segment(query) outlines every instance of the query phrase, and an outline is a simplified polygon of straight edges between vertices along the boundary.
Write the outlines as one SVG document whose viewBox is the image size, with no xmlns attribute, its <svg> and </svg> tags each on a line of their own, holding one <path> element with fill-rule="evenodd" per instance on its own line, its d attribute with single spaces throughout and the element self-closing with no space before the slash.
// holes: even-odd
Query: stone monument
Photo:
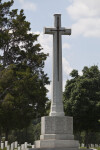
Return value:
<svg viewBox="0 0 100 150">
<path fill-rule="evenodd" d="M 68 116 L 65 116 L 64 114 L 62 98 L 62 41 L 61 36 L 64 35 L 71 35 L 71 29 L 68 29 L 61 27 L 61 14 L 55 14 L 54 17 L 54 28 L 44 28 L 44 33 L 47 34 L 52 34 L 53 36 L 53 66 L 52 85 L 52 95 L 51 108 L 49 116 L 42 117 L 41 120 L 41 131 L 40 140 L 36 141 L 35 142 L 34 148 L 37 149 L 41 149 L 58 150 L 78 150 L 79 145 L 78 141 L 76 141 L 74 140 L 73 129 L 73 118 Z"/>
</svg>

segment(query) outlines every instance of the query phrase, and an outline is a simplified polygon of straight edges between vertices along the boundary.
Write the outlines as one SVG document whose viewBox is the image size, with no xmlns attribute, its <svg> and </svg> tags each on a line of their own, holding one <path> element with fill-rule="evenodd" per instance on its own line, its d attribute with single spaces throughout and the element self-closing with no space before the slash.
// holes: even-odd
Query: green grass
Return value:
<svg viewBox="0 0 100 150">
<path fill-rule="evenodd" d="M 27 148 L 32 148 L 32 146 L 27 146 Z"/>
<path fill-rule="evenodd" d="M 7 150 L 7 148 L 1 149 L 0 147 L 0 150 Z"/>
</svg>

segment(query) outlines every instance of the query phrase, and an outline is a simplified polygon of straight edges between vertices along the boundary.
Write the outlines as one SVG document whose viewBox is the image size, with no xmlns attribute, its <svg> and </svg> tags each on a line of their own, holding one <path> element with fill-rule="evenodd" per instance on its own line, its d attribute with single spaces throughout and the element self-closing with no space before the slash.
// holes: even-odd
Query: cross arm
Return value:
<svg viewBox="0 0 100 150">
<path fill-rule="evenodd" d="M 44 30 L 44 34 L 54 34 L 55 31 L 53 31 L 57 28 L 44 28 L 43 32 Z"/>
<path fill-rule="evenodd" d="M 63 35 L 71 35 L 71 29 L 62 28 L 61 33 Z"/>
</svg>

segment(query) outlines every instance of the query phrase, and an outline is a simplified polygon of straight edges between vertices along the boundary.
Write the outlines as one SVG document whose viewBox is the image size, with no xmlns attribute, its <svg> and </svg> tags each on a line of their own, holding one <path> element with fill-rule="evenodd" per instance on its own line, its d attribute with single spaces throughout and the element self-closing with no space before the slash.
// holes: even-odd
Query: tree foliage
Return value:
<svg viewBox="0 0 100 150">
<path fill-rule="evenodd" d="M 17 128 L 21 129 L 28 126 L 33 118 L 39 117 L 45 113 L 45 105 L 48 100 L 46 96 L 47 90 L 45 87 L 46 84 L 50 84 L 48 79 L 47 74 L 45 74 L 43 70 L 44 66 L 44 62 L 49 54 L 44 54 L 40 44 L 37 41 L 38 35 L 36 35 L 31 32 L 30 24 L 27 20 L 22 9 L 18 14 L 18 9 L 11 9 L 11 5 L 12 6 L 14 2 L 13 0 L 6 2 L 2 2 L 4 1 L 0 0 L 0 53 L 1 51 L 0 60 L 0 115 L 2 119 L 0 119 L 0 124 L 7 134 L 10 129 Z"/>
<path fill-rule="evenodd" d="M 64 95 L 64 103 L 66 116 L 67 115 L 73 116 L 74 120 L 74 131 L 79 132 L 86 131 L 87 135 L 90 132 L 95 132 L 100 130 L 100 71 L 97 66 L 93 66 L 89 68 L 88 67 L 84 67 L 83 71 L 82 69 L 83 75 L 81 76 L 79 75 L 77 70 L 73 70 L 71 74 L 72 78 L 66 82 L 65 90 Z"/>
</svg>

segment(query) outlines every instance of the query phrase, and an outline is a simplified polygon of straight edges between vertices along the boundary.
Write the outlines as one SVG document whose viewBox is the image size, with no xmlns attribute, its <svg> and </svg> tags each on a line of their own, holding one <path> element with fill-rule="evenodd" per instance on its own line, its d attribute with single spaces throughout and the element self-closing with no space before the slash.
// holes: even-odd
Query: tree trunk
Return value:
<svg viewBox="0 0 100 150">
<path fill-rule="evenodd" d="M 0 148 L 1 146 L 1 133 L 2 135 L 1 126 L 0 128 Z"/>
<path fill-rule="evenodd" d="M 6 62 L 6 48 L 4 48 L 4 52 L 3 56 L 4 55 L 3 65 L 5 68 Z"/>
<path fill-rule="evenodd" d="M 89 148 L 89 136 L 88 132 L 86 132 L 85 137 L 85 141 L 87 149 Z"/>
<path fill-rule="evenodd" d="M 25 138 L 27 142 L 27 126 L 25 129 L 25 134 L 26 138 Z"/>
<path fill-rule="evenodd" d="M 20 144 L 21 144 L 20 140 L 21 142 L 21 134 L 19 129 L 18 131 L 18 138 L 17 136 L 19 143 Z"/>
<path fill-rule="evenodd" d="M 5 140 L 8 141 L 8 131 L 9 133 L 8 129 L 6 129 L 5 134 Z"/>
</svg>

